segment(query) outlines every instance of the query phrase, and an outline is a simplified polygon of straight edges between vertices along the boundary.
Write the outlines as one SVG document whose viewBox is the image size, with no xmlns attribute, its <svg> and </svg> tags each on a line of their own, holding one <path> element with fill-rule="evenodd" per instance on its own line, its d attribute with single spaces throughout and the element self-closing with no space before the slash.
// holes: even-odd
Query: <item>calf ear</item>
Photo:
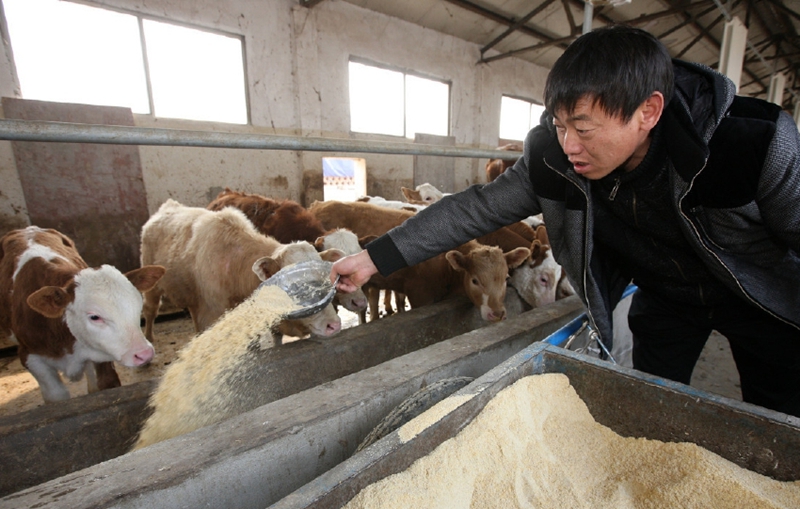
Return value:
<svg viewBox="0 0 800 509">
<path fill-rule="evenodd" d="M 541 242 L 537 239 L 532 242 L 530 250 L 530 256 L 532 260 L 536 260 L 542 256 L 544 252 L 544 248 Z"/>
<path fill-rule="evenodd" d="M 320 236 L 314 241 L 313 245 L 315 249 L 319 252 L 323 251 L 324 249 L 324 236 Z"/>
<path fill-rule="evenodd" d="M 166 271 L 165 267 L 158 265 L 147 265 L 137 269 L 133 270 L 126 273 L 125 276 L 140 292 L 146 292 L 153 288 L 156 284 L 164 275 Z"/>
<path fill-rule="evenodd" d="M 332 248 L 327 250 L 320 252 L 320 256 L 323 260 L 331 262 L 335 262 L 345 256 L 345 254 L 341 249 Z"/>
<path fill-rule="evenodd" d="M 410 189 L 405 187 L 401 187 L 401 190 L 407 202 L 412 204 L 425 205 L 425 201 L 423 200 L 419 191 Z"/>
<path fill-rule="evenodd" d="M 509 268 L 510 269 L 514 269 L 520 265 L 531 255 L 531 251 L 528 249 L 523 247 L 519 247 L 503 255 Z"/>
<path fill-rule="evenodd" d="M 535 231 L 536 237 L 541 243 L 545 245 L 549 245 L 549 238 L 547 234 L 546 228 L 544 224 L 538 225 Z"/>
<path fill-rule="evenodd" d="M 457 250 L 452 250 L 446 253 L 445 257 L 448 262 L 454 270 L 463 271 L 467 271 L 467 262 L 466 257 L 462 253 Z"/>
<path fill-rule="evenodd" d="M 281 269 L 280 266 L 276 260 L 270 257 L 262 257 L 255 261 L 252 267 L 253 272 L 264 282 Z"/>
<path fill-rule="evenodd" d="M 67 287 L 63 288 L 55 286 L 47 286 L 40 289 L 28 296 L 27 301 L 28 305 L 35 311 L 48 318 L 58 318 L 62 316 L 68 304 L 74 301 L 74 283 L 70 283 Z"/>
</svg>

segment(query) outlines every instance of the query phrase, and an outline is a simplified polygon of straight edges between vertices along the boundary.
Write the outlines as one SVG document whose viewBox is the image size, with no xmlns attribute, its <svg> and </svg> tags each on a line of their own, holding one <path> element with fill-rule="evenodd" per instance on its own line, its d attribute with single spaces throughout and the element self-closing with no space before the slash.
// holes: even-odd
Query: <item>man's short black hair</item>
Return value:
<svg viewBox="0 0 800 509">
<path fill-rule="evenodd" d="M 574 111 L 577 101 L 583 97 L 592 98 L 608 114 L 628 122 L 638 107 L 655 91 L 662 92 L 666 104 L 671 99 L 674 87 L 672 61 L 666 47 L 652 35 L 643 30 L 624 25 L 616 25 L 597 29 L 583 35 L 570 44 L 549 73 L 545 89 L 545 106 L 550 115 L 562 109 L 570 113 Z"/>
</svg>

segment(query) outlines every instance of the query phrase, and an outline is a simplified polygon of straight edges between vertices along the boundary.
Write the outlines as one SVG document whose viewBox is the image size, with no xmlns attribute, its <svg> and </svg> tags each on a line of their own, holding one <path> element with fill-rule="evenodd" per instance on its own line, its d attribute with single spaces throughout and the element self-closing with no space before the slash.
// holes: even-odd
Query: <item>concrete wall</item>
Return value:
<svg viewBox="0 0 800 509">
<path fill-rule="evenodd" d="M 99 0 L 91 3 L 244 36 L 246 68 L 251 124 L 247 126 L 156 118 L 151 115 L 134 115 L 137 126 L 400 141 L 405 138 L 351 133 L 349 129 L 348 60 L 352 56 L 436 77 L 451 83 L 451 133 L 458 145 L 492 148 L 497 146 L 500 102 L 503 93 L 541 101 L 547 69 L 513 58 L 476 66 L 480 55 L 479 46 L 338 0 L 327 0 L 308 10 L 292 0 L 249 1 L 183 0 Z M 321 157 L 333 155 L 364 157 L 367 165 L 368 193 L 401 200 L 400 186 L 413 183 L 413 156 L 195 148 L 141 146 L 140 153 L 149 211 L 153 213 L 166 198 L 173 198 L 191 206 L 204 206 L 225 186 L 273 197 L 297 200 L 320 198 L 321 193 L 305 192 L 304 187 L 318 176 L 321 185 Z M 9 142 L 0 141 L 0 233 L 29 223 L 26 206 Z M 455 181 L 458 190 L 484 181 L 484 159 L 456 158 Z M 19 97 L 19 87 L 14 77 L 11 50 L 6 46 L 0 56 L 0 95 Z"/>
</svg>

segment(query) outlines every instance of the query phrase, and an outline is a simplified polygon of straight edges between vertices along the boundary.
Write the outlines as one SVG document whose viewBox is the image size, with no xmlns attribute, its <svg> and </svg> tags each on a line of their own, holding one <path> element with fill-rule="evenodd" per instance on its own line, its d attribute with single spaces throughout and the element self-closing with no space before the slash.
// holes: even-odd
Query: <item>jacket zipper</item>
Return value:
<svg viewBox="0 0 800 509">
<path fill-rule="evenodd" d="M 583 287 L 584 299 L 586 303 L 586 313 L 595 331 L 600 335 L 600 330 L 596 323 L 592 314 L 587 291 L 588 287 L 587 275 L 588 273 L 588 257 L 589 235 L 588 219 L 589 211 L 589 197 L 587 192 L 583 189 L 579 183 L 573 180 L 567 175 L 563 174 L 552 166 L 544 159 L 545 165 L 557 174 L 575 186 L 585 197 L 587 206 L 584 233 L 584 249 L 583 282 Z"/>
<path fill-rule="evenodd" d="M 721 267 L 725 269 L 731 277 L 745 297 L 757 307 L 780 321 L 799 329 L 797 325 L 780 317 L 762 305 L 750 296 L 748 292 L 743 287 L 739 280 L 731 271 L 728 267 L 713 251 L 709 249 L 692 220 L 683 212 L 682 205 L 683 200 L 691 190 L 697 177 L 700 175 L 707 165 L 708 158 L 705 158 L 703 165 L 691 180 L 687 189 L 680 197 L 678 201 L 678 209 L 680 214 L 691 228 L 703 249 L 715 259 Z"/>
<path fill-rule="evenodd" d="M 620 186 L 621 182 L 621 177 L 616 177 L 614 186 L 613 187 L 608 197 L 609 201 L 614 201 Z"/>
</svg>

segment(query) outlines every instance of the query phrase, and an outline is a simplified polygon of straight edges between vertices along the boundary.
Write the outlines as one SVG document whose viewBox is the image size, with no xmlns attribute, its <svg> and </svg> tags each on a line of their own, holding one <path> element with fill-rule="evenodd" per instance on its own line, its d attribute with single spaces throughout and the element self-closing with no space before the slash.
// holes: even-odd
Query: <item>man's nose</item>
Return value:
<svg viewBox="0 0 800 509">
<path fill-rule="evenodd" d="M 582 149 L 582 147 L 574 133 L 565 132 L 563 136 L 562 142 L 562 146 L 563 150 L 567 155 L 578 154 Z"/>
</svg>

